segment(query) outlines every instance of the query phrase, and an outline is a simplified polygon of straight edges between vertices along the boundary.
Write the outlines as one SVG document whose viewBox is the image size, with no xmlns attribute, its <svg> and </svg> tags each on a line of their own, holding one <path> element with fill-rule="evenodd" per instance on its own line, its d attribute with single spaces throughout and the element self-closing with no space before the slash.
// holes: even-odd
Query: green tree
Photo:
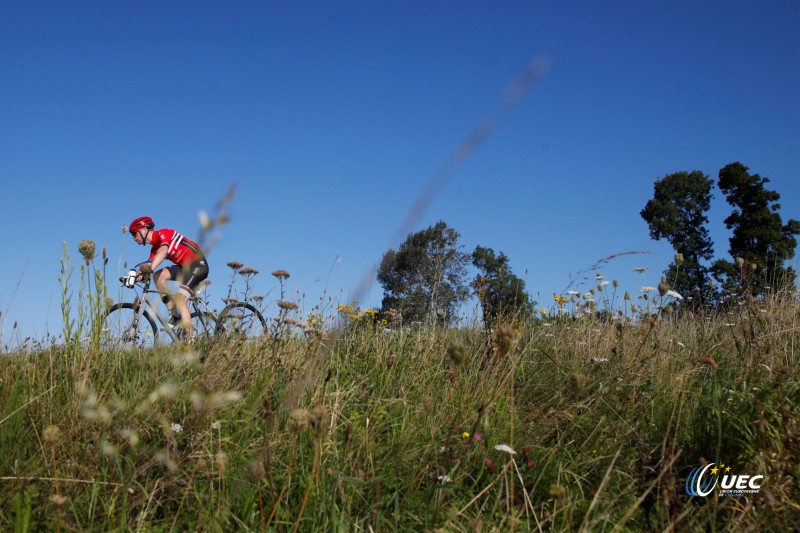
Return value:
<svg viewBox="0 0 800 533">
<path fill-rule="evenodd" d="M 651 238 L 658 240 L 665 239 L 671 244 L 676 253 L 676 258 L 668 267 L 665 274 L 671 287 L 682 295 L 705 299 L 710 296 L 709 269 L 702 263 L 711 259 L 713 252 L 713 244 L 705 226 L 708 221 L 706 214 L 709 209 L 712 196 L 711 191 L 713 180 L 700 171 L 687 172 L 682 171 L 665 176 L 654 183 L 654 196 L 640 213 L 649 226 Z"/>
<path fill-rule="evenodd" d="M 518 316 L 523 317 L 529 316 L 532 310 L 532 304 L 525 288 L 525 282 L 512 273 L 508 263 L 508 258 L 501 252 L 497 255 L 492 248 L 477 246 L 472 254 L 472 262 L 479 272 L 471 283 L 473 289 L 481 304 L 484 324 L 487 328 L 493 327 L 499 319 Z"/>
<path fill-rule="evenodd" d="M 746 165 L 736 162 L 725 166 L 719 173 L 719 187 L 734 210 L 725 220 L 726 227 L 732 230 L 729 252 L 736 263 L 722 259 L 716 261 L 713 267 L 714 276 L 728 288 L 745 285 L 756 294 L 761 294 L 768 285 L 776 283 L 794 284 L 795 273 L 793 269 L 784 267 L 785 261 L 793 257 L 797 242 L 794 236 L 800 234 L 800 222 L 791 218 L 784 226 L 780 213 L 779 194 L 766 188 L 769 179 L 750 172 Z"/>
<path fill-rule="evenodd" d="M 466 266 L 470 258 L 461 251 L 462 247 L 458 242 L 460 234 L 442 221 L 424 230 L 410 234 L 397 251 L 391 249 L 383 255 L 377 278 L 384 290 L 382 312 L 386 313 L 391 309 L 400 312 L 405 322 L 436 320 L 443 323 L 449 322 L 455 317 L 457 309 L 470 296 L 465 280 L 467 275 Z"/>
</svg>

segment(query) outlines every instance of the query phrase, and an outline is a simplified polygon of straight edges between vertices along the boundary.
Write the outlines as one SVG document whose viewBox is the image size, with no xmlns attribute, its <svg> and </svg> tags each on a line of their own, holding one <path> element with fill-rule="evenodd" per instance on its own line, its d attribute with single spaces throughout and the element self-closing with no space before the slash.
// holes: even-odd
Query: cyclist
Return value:
<svg viewBox="0 0 800 533">
<path fill-rule="evenodd" d="M 129 227 L 129 232 L 137 243 L 144 246 L 149 244 L 152 248 L 149 258 L 140 271 L 155 271 L 154 279 L 158 288 L 162 295 L 171 315 L 170 323 L 175 324 L 179 319 L 184 326 L 188 341 L 193 338 L 191 315 L 187 302 L 194 294 L 193 289 L 209 275 L 209 269 L 205 256 L 198 244 L 172 229 L 167 228 L 156 230 L 153 219 L 144 215 L 133 220 Z M 177 293 L 169 297 L 171 292 L 167 282 L 171 280 L 180 284 Z M 176 264 L 156 270 L 165 260 L 168 260 Z"/>
</svg>

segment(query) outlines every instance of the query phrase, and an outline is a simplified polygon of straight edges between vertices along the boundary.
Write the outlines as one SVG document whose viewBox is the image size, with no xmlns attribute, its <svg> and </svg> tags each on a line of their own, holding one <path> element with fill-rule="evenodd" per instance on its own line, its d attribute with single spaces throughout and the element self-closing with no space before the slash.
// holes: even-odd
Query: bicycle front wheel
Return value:
<svg viewBox="0 0 800 533">
<path fill-rule="evenodd" d="M 267 326 L 266 321 L 261 314 L 253 305 L 243 302 L 236 302 L 228 305 L 221 311 L 217 320 L 216 330 L 216 334 L 232 337 L 243 337 L 249 339 L 256 339 L 264 337 L 267 332 Z"/>
<path fill-rule="evenodd" d="M 113 305 L 107 312 L 103 327 L 102 343 L 105 348 L 111 350 L 136 347 L 151 348 L 158 342 L 158 331 L 154 321 L 146 310 L 140 317 L 138 308 L 131 303 L 119 303 Z"/>
</svg>

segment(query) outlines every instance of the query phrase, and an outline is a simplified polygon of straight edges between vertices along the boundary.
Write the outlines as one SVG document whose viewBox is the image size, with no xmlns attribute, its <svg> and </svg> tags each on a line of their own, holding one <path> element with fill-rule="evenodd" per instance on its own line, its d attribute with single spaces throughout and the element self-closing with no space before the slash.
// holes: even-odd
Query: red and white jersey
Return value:
<svg viewBox="0 0 800 533">
<path fill-rule="evenodd" d="M 163 228 L 152 232 L 152 247 L 149 260 L 152 261 L 156 253 L 161 246 L 168 246 L 167 260 L 168 259 L 178 265 L 182 266 L 190 264 L 199 259 L 204 259 L 204 255 L 200 249 L 198 244 L 172 229 Z"/>
</svg>

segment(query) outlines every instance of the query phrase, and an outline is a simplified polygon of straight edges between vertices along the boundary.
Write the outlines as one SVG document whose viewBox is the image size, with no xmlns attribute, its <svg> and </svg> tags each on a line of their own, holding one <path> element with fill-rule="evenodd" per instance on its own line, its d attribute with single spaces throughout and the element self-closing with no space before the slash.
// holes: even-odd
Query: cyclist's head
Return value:
<svg viewBox="0 0 800 533">
<path fill-rule="evenodd" d="M 145 216 L 143 217 L 139 217 L 133 220 L 129 226 L 129 231 L 135 240 L 138 235 L 142 240 L 141 244 L 144 245 L 146 242 L 147 236 L 154 227 L 154 221 L 149 217 Z M 141 229 L 146 229 L 147 231 L 143 236 L 140 232 Z"/>
</svg>

